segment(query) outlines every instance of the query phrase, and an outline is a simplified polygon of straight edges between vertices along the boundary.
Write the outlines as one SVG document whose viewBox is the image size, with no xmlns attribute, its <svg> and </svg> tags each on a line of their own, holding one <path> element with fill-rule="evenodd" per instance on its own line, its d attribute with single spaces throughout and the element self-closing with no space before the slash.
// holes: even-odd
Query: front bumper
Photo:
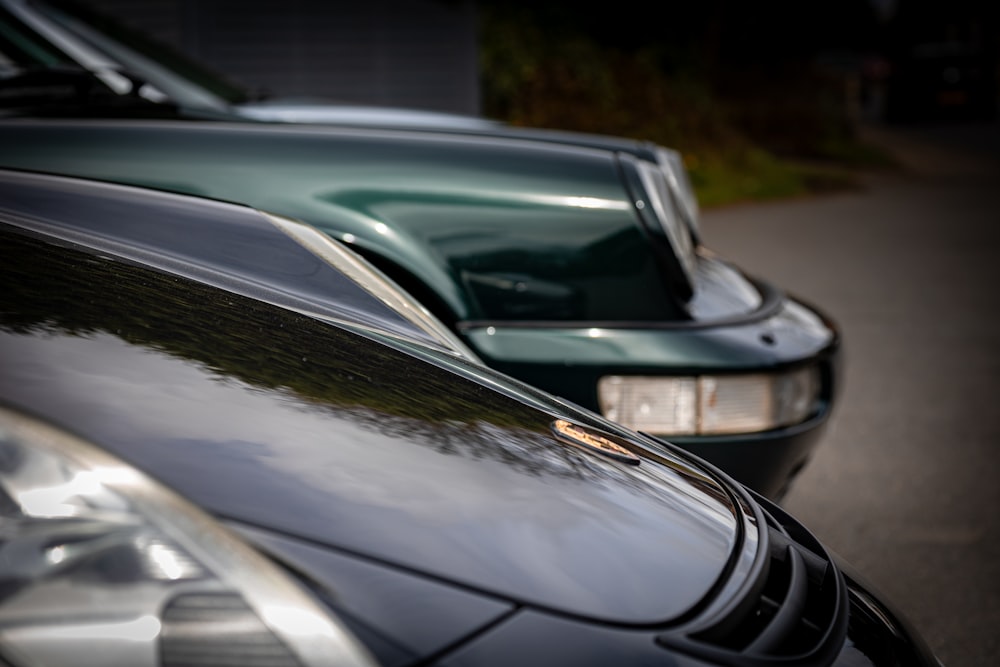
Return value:
<svg viewBox="0 0 1000 667">
<path fill-rule="evenodd" d="M 680 437 L 656 436 L 714 464 L 739 481 L 769 499 L 778 500 L 785 495 L 795 478 L 808 462 L 826 427 L 831 406 L 827 402 L 822 411 L 805 422 L 791 426 L 766 432 L 720 436 L 692 436 Z"/>
<path fill-rule="evenodd" d="M 516 325 L 468 323 L 458 328 L 468 343 L 489 366 L 599 413 L 597 386 L 601 377 L 608 375 L 686 376 L 712 374 L 771 372 L 814 363 L 821 369 L 820 403 L 814 416 L 799 424 L 763 432 L 713 436 L 670 436 L 654 434 L 716 465 L 740 481 L 773 500 L 780 497 L 806 463 L 818 442 L 836 401 L 840 382 L 840 336 L 834 325 L 811 309 L 815 320 L 810 326 L 782 315 L 780 308 L 777 314 L 757 320 L 696 327 L 613 326 L 571 327 L 540 323 Z"/>
</svg>

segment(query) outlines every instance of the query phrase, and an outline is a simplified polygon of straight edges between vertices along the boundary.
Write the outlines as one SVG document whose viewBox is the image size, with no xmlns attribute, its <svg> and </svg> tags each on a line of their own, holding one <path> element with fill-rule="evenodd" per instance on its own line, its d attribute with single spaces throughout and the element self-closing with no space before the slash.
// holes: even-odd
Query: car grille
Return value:
<svg viewBox="0 0 1000 667">
<path fill-rule="evenodd" d="M 761 541 L 766 547 L 766 562 L 746 597 L 712 617 L 699 617 L 659 636 L 658 640 L 666 646 L 723 664 L 762 665 L 784 663 L 792 659 L 803 665 L 827 665 L 837 656 L 846 635 L 848 608 L 845 582 L 838 569 L 819 542 L 798 523 L 774 505 L 767 503 L 767 509 L 761 508 L 765 529 L 761 531 Z"/>
</svg>

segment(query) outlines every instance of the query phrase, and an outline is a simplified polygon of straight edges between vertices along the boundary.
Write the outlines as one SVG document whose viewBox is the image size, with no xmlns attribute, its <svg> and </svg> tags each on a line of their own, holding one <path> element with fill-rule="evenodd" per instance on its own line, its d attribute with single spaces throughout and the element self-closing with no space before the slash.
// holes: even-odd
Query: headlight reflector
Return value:
<svg viewBox="0 0 1000 667">
<path fill-rule="evenodd" d="M 370 665 L 375 663 L 346 630 L 281 570 L 197 508 L 109 454 L 77 438 L 24 415 L 0 408 L 0 644 L 5 658 L 17 664 L 62 665 L 132 665 L 253 664 L 261 666 Z"/>
<path fill-rule="evenodd" d="M 636 376 L 605 376 L 598 381 L 598 395 L 601 412 L 610 419 L 632 429 L 659 435 L 715 435 L 759 432 L 803 422 L 816 411 L 820 387 L 818 367 L 810 366 L 783 373 L 771 374 L 763 373 L 736 375 L 676 377 Z"/>
</svg>

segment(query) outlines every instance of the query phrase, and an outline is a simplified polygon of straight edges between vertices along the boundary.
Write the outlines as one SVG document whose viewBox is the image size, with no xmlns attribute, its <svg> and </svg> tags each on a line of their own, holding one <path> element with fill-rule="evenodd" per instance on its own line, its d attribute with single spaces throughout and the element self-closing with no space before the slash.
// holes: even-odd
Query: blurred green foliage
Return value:
<svg viewBox="0 0 1000 667">
<path fill-rule="evenodd" d="M 480 63 L 483 114 L 515 125 L 552 128 L 616 135 L 652 141 L 681 150 L 702 204 L 708 207 L 738 201 L 792 196 L 820 190 L 852 186 L 856 165 L 883 162 L 876 150 L 863 146 L 855 135 L 852 118 L 850 78 L 836 71 L 825 71 L 802 59 L 774 62 L 727 62 L 715 51 L 721 29 L 712 13 L 690 14 L 694 22 L 684 39 L 643 38 L 649 31 L 621 31 L 616 24 L 602 27 L 565 4 L 496 3 L 480 2 Z M 620 9 L 638 22 L 643 19 L 626 5 Z"/>
</svg>

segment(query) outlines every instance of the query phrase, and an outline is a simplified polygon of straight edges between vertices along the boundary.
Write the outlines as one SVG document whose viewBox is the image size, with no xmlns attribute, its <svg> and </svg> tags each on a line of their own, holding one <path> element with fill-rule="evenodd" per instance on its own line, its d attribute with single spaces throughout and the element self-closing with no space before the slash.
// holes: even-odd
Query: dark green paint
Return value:
<svg viewBox="0 0 1000 667">
<path fill-rule="evenodd" d="M 626 161 L 613 151 L 520 140 L 437 133 L 289 125 L 181 121 L 9 119 L 0 123 L 0 167 L 38 170 L 156 188 L 238 202 L 307 222 L 365 255 L 462 334 L 473 349 L 492 367 L 597 411 L 596 382 L 604 374 L 670 375 L 761 370 L 834 358 L 837 334 L 810 311 L 788 300 L 779 313 L 759 310 L 720 322 L 696 322 L 678 307 L 679 300 L 636 207 L 635 184 L 625 182 Z M 696 284 L 701 301 L 728 285 Z M 768 471 L 767 483 L 754 485 L 765 494 L 775 493 L 783 480 L 772 483 Z M 770 441 L 757 434 L 753 444 L 767 450 Z M 782 462 L 785 467 L 800 466 L 805 455 Z M 711 460 L 727 469 L 726 455 Z"/>
<path fill-rule="evenodd" d="M 155 122 L 52 122 L 13 122 L 0 126 L 1 166 L 58 172 L 229 200 L 303 220 L 395 268 L 407 282 L 415 282 L 437 295 L 449 311 L 440 314 L 447 320 L 553 317 L 553 307 L 567 319 L 659 319 L 669 314 L 668 301 L 632 203 L 626 198 L 613 154 L 600 151 L 406 133 L 361 133 L 318 128 Z M 631 295 L 624 303 L 609 286 L 628 288 Z M 495 294 L 498 284 L 503 295 L 521 303 L 512 308 Z"/>
</svg>

